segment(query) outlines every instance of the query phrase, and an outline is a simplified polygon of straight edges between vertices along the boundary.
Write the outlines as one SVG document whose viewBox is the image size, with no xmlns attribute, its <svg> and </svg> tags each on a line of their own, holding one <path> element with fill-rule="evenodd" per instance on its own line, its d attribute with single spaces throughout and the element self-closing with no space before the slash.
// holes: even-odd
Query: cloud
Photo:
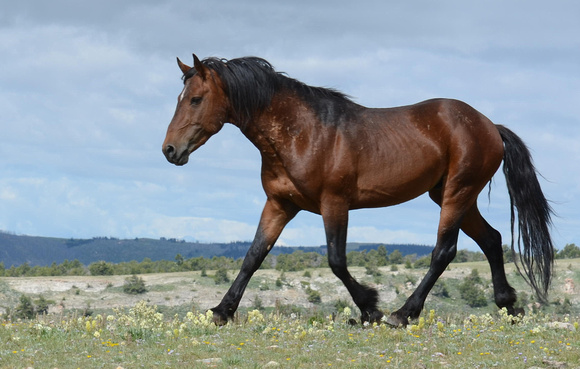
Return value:
<svg viewBox="0 0 580 369">
<path fill-rule="evenodd" d="M 232 58 L 251 54 L 267 58 L 277 69 L 309 84 L 339 88 L 364 106 L 381 107 L 403 105 L 438 96 L 463 99 L 498 123 L 507 125 L 523 137 L 533 151 L 535 163 L 547 180 L 540 180 L 562 218 L 556 221 L 558 242 L 578 242 L 580 180 L 577 168 L 580 121 L 575 110 L 580 94 L 578 4 L 569 0 L 556 4 L 534 1 L 522 4 L 493 1 L 480 4 L 461 1 L 388 3 L 373 0 L 364 4 L 296 1 L 291 3 L 265 2 L 138 1 L 78 3 L 70 0 L 7 2 L 0 17 L 0 120 L 0 229 L 19 233 L 73 237 L 113 236 L 118 237 L 215 237 L 217 241 L 252 239 L 265 198 L 260 181 L 260 154 L 235 127 L 228 125 L 193 155 L 187 167 L 179 168 L 166 163 L 160 147 L 182 86 L 174 57 L 189 58 L 193 51 L 200 57 L 213 56 Z M 434 243 L 439 211 L 428 199 L 421 199 L 393 209 L 352 212 L 349 240 Z M 280 243 L 309 245 L 325 243 L 320 216 L 300 214 L 280 236 Z M 498 173 L 491 204 L 483 203 L 487 220 L 509 237 L 509 214 L 507 193 Z"/>
</svg>

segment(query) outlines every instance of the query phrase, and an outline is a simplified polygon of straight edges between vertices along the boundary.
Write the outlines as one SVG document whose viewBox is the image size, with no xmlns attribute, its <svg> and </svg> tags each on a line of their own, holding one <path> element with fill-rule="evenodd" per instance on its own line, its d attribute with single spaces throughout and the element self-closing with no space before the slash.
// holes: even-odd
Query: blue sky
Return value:
<svg viewBox="0 0 580 369">
<path fill-rule="evenodd" d="M 230 124 L 194 154 L 183 168 L 167 163 L 160 148 L 182 86 L 175 56 L 190 64 L 192 51 L 202 58 L 210 56 L 229 58 L 253 55 L 267 59 L 279 70 L 310 85 L 333 87 L 351 95 L 357 103 L 375 108 L 410 104 L 433 97 L 449 97 L 466 101 L 495 122 L 509 126 L 528 143 L 542 177 L 541 182 L 556 211 L 554 237 L 557 247 L 580 242 L 580 73 L 580 3 L 573 1 L 489 1 L 476 3 L 456 0 L 391 2 L 377 1 L 219 1 L 25 1 L 3 3 L 0 18 L 0 230 L 21 234 L 61 237 L 172 237 L 190 240 L 223 242 L 252 239 L 265 198 L 259 181 L 260 153 Z M 407 204 L 385 209 L 352 211 L 348 241 L 434 244 L 439 210 L 425 195 Z M 503 234 L 505 244 L 509 242 L 509 201 L 501 171 L 494 179 L 490 202 L 485 194 L 479 201 L 483 216 Z M 319 245 L 324 243 L 321 217 L 302 212 L 285 230 L 278 243 L 289 245 Z M 466 236 L 460 237 L 460 248 L 477 249 Z"/>
</svg>

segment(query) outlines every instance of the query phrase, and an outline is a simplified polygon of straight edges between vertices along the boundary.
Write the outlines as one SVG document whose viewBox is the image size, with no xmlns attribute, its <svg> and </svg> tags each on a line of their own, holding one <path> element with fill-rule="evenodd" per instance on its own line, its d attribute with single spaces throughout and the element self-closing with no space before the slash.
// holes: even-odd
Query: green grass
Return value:
<svg viewBox="0 0 580 369">
<path fill-rule="evenodd" d="M 32 321 L 1 322 L 0 331 L 0 367 L 5 368 L 75 368 L 192 367 L 212 365 L 219 368 L 261 368 L 272 361 L 289 368 L 335 367 L 362 368 L 477 368 L 495 367 L 508 368 L 550 367 L 562 363 L 580 363 L 580 332 L 578 328 L 578 317 L 559 317 L 541 314 L 528 316 L 513 324 L 512 318 L 500 313 L 449 318 L 438 316 L 436 312 L 429 312 L 413 325 L 405 329 L 393 329 L 383 325 L 367 326 L 351 326 L 346 323 L 350 313 L 340 313 L 334 321 L 331 317 L 297 317 L 273 313 L 265 316 L 256 310 L 242 315 L 239 320 L 222 327 L 215 327 L 204 314 L 189 314 L 182 318 L 160 314 L 155 307 L 140 303 L 128 310 L 115 312 L 110 315 L 85 318 L 75 316 L 41 317 Z"/>
<path fill-rule="evenodd" d="M 334 305 L 340 298 L 349 304 L 354 318 L 359 318 L 350 298 L 339 292 L 341 285 L 328 268 L 312 269 L 310 279 L 302 272 L 285 272 L 283 287 L 275 287 L 281 272 L 261 269 L 249 284 L 245 299 L 252 299 L 259 295 L 264 302 L 270 294 L 287 290 L 294 300 L 287 300 L 282 296 L 259 313 L 250 304 L 240 307 L 235 321 L 223 327 L 217 327 L 207 321 L 204 315 L 190 313 L 192 308 L 204 312 L 211 296 L 221 297 L 230 284 L 216 286 L 211 277 L 201 277 L 199 272 L 144 276 L 149 292 L 137 298 L 158 302 L 159 308 L 132 300 L 118 287 L 110 287 L 97 292 L 97 287 L 105 282 L 97 277 L 68 278 L 82 290 L 76 295 L 74 289 L 59 291 L 46 290 L 42 293 L 45 298 L 59 302 L 65 297 L 66 310 L 28 321 L 11 321 L 0 314 L 0 368 L 140 368 L 175 367 L 262 368 L 273 360 L 282 368 L 332 367 L 337 368 L 558 368 L 567 363 L 567 368 L 580 368 L 580 347 L 578 289 L 580 285 L 580 259 L 557 261 L 553 287 L 549 294 L 551 303 L 532 314 L 534 300 L 530 297 L 524 320 L 515 323 L 499 313 L 491 297 L 489 268 L 486 262 L 453 264 L 442 277 L 450 294 L 450 298 L 428 297 L 422 319 L 405 329 L 392 329 L 385 326 L 351 326 L 346 323 L 349 314 L 339 314 L 334 321 L 328 317 L 335 311 Z M 387 314 L 401 306 L 411 292 L 426 270 L 409 269 L 399 266 L 398 272 L 392 272 L 389 267 L 380 268 L 381 277 L 366 275 L 364 268 L 350 268 L 355 277 L 391 294 L 381 301 L 380 306 Z M 475 267 L 487 286 L 488 307 L 469 308 L 459 296 L 458 286 Z M 59 282 L 48 278 L 0 278 L 0 307 L 14 309 L 21 294 L 14 288 L 16 282 L 29 287 L 34 284 Z M 531 295 L 529 287 L 513 272 L 513 264 L 506 264 L 509 282 L 522 294 Z M 320 290 L 323 302 L 315 305 L 305 303 L 307 286 Z M 569 298 L 572 304 L 566 314 L 558 313 L 558 301 Z M 94 313 L 90 318 L 81 317 L 82 310 L 89 302 Z M 122 285 L 124 276 L 105 278 L 118 286 Z M 576 286 L 574 291 L 565 290 L 571 279 Z M 125 306 L 125 310 L 113 310 L 113 306 Z M 183 297 L 180 304 L 174 304 L 179 296 Z M 37 293 L 29 295 L 34 299 L 40 297 Z M 195 290 L 196 298 L 187 296 Z M 88 283 L 94 288 L 83 289 Z"/>
</svg>

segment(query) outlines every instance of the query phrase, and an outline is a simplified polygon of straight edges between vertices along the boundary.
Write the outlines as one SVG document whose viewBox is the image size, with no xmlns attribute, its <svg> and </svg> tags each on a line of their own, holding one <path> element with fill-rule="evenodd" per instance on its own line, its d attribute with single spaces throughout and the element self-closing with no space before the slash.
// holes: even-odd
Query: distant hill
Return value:
<svg viewBox="0 0 580 369">
<path fill-rule="evenodd" d="M 187 242 L 174 239 L 150 239 L 146 238 L 126 239 L 120 239 L 105 237 L 97 237 L 89 239 L 70 239 L 16 235 L 0 232 L 0 260 L 6 268 L 27 263 L 33 266 L 46 266 L 55 263 L 59 264 L 66 260 L 78 260 L 85 265 L 102 260 L 113 263 L 126 262 L 134 260 L 139 262 L 146 258 L 153 260 L 174 260 L 177 254 L 181 254 L 184 258 L 224 256 L 236 259 L 244 257 L 249 247 L 252 242 L 214 243 L 208 243 Z M 397 249 L 404 255 L 415 254 L 419 256 L 430 254 L 434 248 L 428 246 L 416 245 L 401 245 L 383 244 L 389 253 Z M 284 253 L 291 253 L 297 250 L 326 254 L 326 246 L 312 247 L 287 247 L 277 246 L 272 249 L 271 254 L 276 255 Z M 348 243 L 347 252 L 375 249 L 382 244 Z"/>
</svg>

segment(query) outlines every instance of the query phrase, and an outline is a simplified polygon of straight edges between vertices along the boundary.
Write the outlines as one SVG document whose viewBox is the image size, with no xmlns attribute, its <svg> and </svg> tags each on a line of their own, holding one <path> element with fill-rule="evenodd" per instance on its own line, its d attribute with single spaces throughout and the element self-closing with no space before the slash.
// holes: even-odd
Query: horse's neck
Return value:
<svg viewBox="0 0 580 369">
<path fill-rule="evenodd" d="M 298 110 L 305 108 L 302 101 L 296 100 L 295 102 L 295 97 L 283 97 L 277 96 L 272 99 L 272 103 L 268 108 L 253 119 L 243 128 L 241 128 L 242 133 L 254 144 L 263 155 L 265 153 L 274 154 L 279 150 L 283 150 L 285 145 L 292 139 L 292 135 L 301 130 L 302 121 L 298 117 Z"/>
<path fill-rule="evenodd" d="M 278 151 L 284 139 L 281 131 L 283 128 L 281 122 L 271 118 L 262 116 L 260 119 L 250 121 L 247 126 L 241 131 L 251 143 L 259 150 L 262 155 L 266 154 L 273 155 Z"/>
</svg>

